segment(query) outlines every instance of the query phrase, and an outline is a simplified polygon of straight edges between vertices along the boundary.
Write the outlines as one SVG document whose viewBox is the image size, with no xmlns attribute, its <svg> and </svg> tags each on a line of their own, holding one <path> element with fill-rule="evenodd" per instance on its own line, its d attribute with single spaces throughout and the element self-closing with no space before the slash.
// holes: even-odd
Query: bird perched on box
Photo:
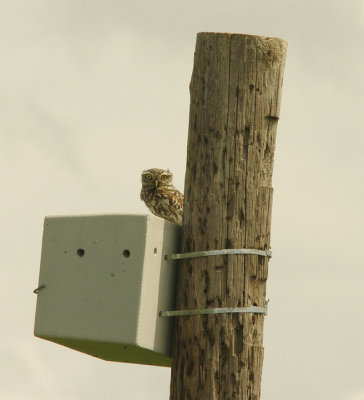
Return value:
<svg viewBox="0 0 364 400">
<path fill-rule="evenodd" d="M 183 205 L 184 196 L 180 191 L 176 189 L 172 183 L 173 174 L 168 170 L 164 170 L 155 168 L 142 171 L 142 187 L 140 195 L 141 200 L 143 200 L 151 212 L 155 215 L 178 225 L 182 225 Z"/>
</svg>

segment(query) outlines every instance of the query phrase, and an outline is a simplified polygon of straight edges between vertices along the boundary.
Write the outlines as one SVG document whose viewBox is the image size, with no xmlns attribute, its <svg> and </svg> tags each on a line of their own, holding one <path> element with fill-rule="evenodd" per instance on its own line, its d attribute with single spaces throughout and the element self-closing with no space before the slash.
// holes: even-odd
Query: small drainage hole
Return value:
<svg viewBox="0 0 364 400">
<path fill-rule="evenodd" d="M 77 254 L 79 257 L 83 257 L 85 253 L 85 250 L 81 248 L 77 250 Z"/>
<path fill-rule="evenodd" d="M 123 251 L 123 256 L 126 258 L 130 257 L 130 251 L 126 249 L 126 250 Z"/>
</svg>

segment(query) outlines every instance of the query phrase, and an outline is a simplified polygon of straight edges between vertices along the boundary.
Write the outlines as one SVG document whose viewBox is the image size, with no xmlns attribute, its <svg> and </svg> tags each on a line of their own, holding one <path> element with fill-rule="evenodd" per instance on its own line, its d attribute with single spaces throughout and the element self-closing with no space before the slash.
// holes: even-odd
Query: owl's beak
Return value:
<svg viewBox="0 0 364 400">
<path fill-rule="evenodd" d="M 155 187 L 158 187 L 159 182 L 157 181 L 159 180 L 155 180 Z"/>
</svg>

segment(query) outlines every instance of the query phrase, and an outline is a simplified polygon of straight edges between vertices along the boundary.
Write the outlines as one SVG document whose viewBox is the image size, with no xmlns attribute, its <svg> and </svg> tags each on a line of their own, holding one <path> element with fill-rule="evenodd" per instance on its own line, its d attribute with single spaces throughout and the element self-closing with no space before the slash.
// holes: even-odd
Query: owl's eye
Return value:
<svg viewBox="0 0 364 400">
<path fill-rule="evenodd" d="M 145 176 L 146 180 L 152 180 L 152 175 L 150 174 L 146 174 Z"/>
<path fill-rule="evenodd" d="M 161 180 L 165 180 L 169 177 L 167 175 L 161 175 Z"/>
</svg>

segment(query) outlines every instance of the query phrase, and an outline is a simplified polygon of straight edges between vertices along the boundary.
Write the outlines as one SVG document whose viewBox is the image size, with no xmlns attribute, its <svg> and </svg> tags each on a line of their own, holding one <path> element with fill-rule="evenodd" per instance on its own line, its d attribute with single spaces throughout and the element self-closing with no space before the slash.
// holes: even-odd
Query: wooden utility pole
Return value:
<svg viewBox="0 0 364 400">
<path fill-rule="evenodd" d="M 271 185 L 276 132 L 279 115 L 283 74 L 287 43 L 281 39 L 247 35 L 212 33 L 198 33 L 190 91 L 191 96 L 184 212 L 181 245 L 182 253 L 203 250 L 246 248 L 268 250 L 270 246 L 270 234 L 272 199 Z M 239 313 L 183 316 L 176 317 L 171 380 L 171 400 L 258 400 L 260 396 L 261 376 L 263 360 L 263 314 Z M 268 258 L 256 255 L 220 255 L 180 260 L 177 299 L 177 310 L 231 307 L 265 306 Z"/>
</svg>

